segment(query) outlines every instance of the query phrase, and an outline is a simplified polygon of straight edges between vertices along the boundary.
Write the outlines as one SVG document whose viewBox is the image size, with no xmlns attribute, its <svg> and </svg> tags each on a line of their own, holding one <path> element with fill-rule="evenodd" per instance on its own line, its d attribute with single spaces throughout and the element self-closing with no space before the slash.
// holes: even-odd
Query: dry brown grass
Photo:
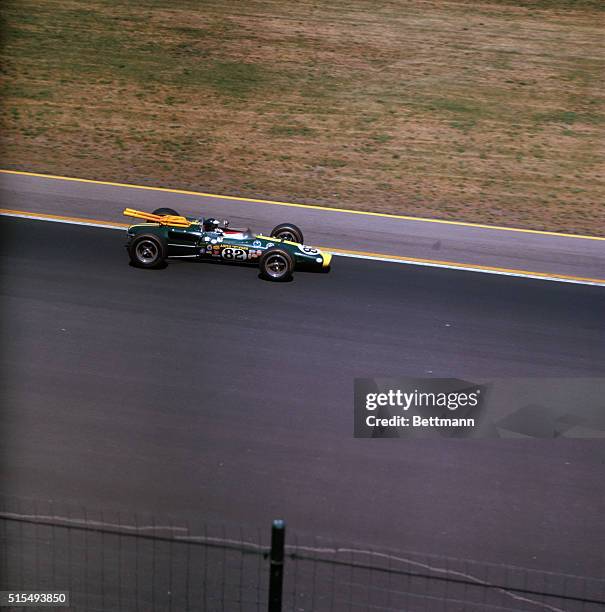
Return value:
<svg viewBox="0 0 605 612">
<path fill-rule="evenodd" d="M 2 7 L 4 43 L 2 63 L 2 166 L 91 178 L 189 188 L 203 191 L 534 228 L 605 235 L 603 196 L 604 58 L 602 37 L 603 15 L 596 2 L 541 1 L 517 6 L 508 2 L 352 1 L 179 2 L 178 7 L 166 0 L 138 0 L 121 5 L 105 0 L 82 2 L 64 0 L 5 0 Z"/>
</svg>

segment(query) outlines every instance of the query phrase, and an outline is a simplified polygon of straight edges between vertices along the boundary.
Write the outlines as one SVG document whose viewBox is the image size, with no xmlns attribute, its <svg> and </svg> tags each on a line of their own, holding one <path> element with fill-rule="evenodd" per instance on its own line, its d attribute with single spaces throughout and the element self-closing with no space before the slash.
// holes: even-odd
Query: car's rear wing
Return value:
<svg viewBox="0 0 605 612">
<path fill-rule="evenodd" d="M 168 215 L 158 215 L 128 208 L 123 211 L 123 215 L 136 218 L 165 225 L 179 227 L 190 227 L 192 223 L 182 216 Z"/>
</svg>

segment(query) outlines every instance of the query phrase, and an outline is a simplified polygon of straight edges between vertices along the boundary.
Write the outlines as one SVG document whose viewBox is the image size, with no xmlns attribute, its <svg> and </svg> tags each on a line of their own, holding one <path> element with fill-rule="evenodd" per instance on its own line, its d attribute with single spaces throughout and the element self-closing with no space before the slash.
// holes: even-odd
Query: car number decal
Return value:
<svg viewBox="0 0 605 612">
<path fill-rule="evenodd" d="M 320 251 L 316 248 L 304 245 L 300 245 L 300 247 L 299 247 L 304 253 L 312 255 L 316 255 L 320 253 Z"/>
<path fill-rule="evenodd" d="M 234 248 L 228 247 L 223 249 L 221 254 L 224 259 L 235 260 L 244 260 L 247 258 L 246 253 L 247 252 L 240 248 Z"/>
</svg>

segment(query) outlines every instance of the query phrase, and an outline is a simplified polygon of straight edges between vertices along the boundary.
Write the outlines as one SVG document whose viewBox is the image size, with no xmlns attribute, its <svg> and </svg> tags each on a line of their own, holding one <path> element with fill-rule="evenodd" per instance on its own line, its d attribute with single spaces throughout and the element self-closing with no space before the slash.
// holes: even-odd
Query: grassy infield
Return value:
<svg viewBox="0 0 605 612">
<path fill-rule="evenodd" d="M 189 188 L 205 191 L 399 213 L 605 235 L 603 195 L 604 62 L 602 1 L 479 2 L 416 0 L 179 0 L 132 0 L 121 4 L 112 0 L 2 0 L 3 47 L 0 79 L 2 147 L 0 166 L 92 178 Z"/>
</svg>

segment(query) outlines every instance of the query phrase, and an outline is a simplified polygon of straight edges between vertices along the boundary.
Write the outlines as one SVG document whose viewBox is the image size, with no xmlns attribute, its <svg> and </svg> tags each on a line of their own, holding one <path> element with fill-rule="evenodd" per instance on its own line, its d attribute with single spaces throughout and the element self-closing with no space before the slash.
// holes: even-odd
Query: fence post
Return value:
<svg viewBox="0 0 605 612">
<path fill-rule="evenodd" d="M 282 520 L 273 520 L 272 526 L 270 560 L 269 602 L 268 605 L 268 612 L 281 612 L 282 608 L 283 575 L 284 557 L 285 533 L 285 522 Z"/>
</svg>

